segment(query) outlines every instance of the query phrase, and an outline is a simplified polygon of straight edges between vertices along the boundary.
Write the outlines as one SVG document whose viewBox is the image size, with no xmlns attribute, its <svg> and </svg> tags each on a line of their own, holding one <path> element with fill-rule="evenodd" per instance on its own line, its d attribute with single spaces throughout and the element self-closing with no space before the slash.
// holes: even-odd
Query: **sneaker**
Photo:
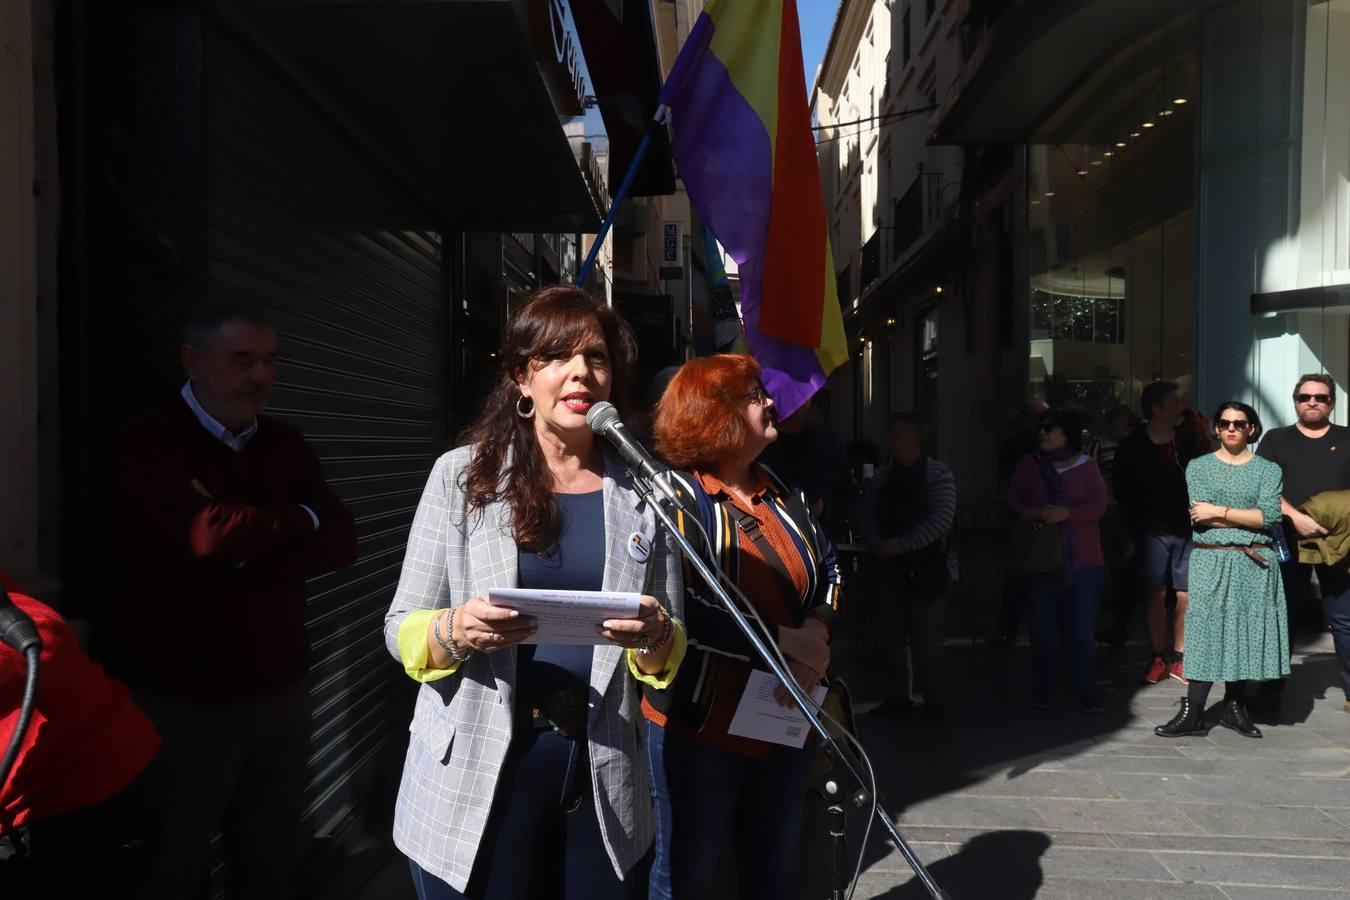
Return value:
<svg viewBox="0 0 1350 900">
<path fill-rule="evenodd" d="M 1180 682 L 1184 685 L 1189 685 L 1189 681 L 1183 674 L 1183 660 L 1177 660 L 1170 663 L 1166 664 L 1167 676 Z"/>
<path fill-rule="evenodd" d="M 1143 676 L 1143 683 L 1148 684 L 1157 684 L 1164 678 L 1168 676 L 1168 667 L 1161 657 L 1155 655 L 1152 658 Z"/>
</svg>

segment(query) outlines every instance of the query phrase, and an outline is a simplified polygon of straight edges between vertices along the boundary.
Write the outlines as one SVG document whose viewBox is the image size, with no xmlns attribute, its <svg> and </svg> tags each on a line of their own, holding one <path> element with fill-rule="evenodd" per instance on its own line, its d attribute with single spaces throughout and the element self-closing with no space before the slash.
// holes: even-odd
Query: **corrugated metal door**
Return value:
<svg viewBox="0 0 1350 900">
<path fill-rule="evenodd" d="M 281 354 L 271 412 L 302 430 L 322 458 L 326 477 L 357 518 L 360 557 L 353 569 L 316 578 L 309 584 L 309 626 L 313 648 L 312 693 L 315 721 L 306 822 L 312 833 L 324 831 L 358 799 L 382 754 L 404 750 L 411 690 L 400 690 L 400 673 L 387 656 L 381 636 L 382 618 L 397 582 L 409 525 L 432 461 L 447 445 L 449 327 L 445 259 L 440 233 L 428 229 L 429 217 L 415 201 L 248 47 L 217 23 L 208 27 L 206 45 L 210 278 L 213 290 L 263 303 L 279 328 Z"/>
</svg>

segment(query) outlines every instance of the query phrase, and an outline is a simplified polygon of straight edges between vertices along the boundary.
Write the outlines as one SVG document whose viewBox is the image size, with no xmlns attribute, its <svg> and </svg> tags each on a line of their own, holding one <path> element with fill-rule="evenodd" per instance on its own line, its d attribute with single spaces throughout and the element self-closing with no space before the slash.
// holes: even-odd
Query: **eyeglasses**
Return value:
<svg viewBox="0 0 1350 900">
<path fill-rule="evenodd" d="M 761 384 L 757 384 L 744 398 L 745 402 L 760 405 L 764 405 L 772 399 L 765 387 Z"/>
<path fill-rule="evenodd" d="M 1249 430 L 1252 426 L 1252 422 L 1245 420 L 1233 420 L 1220 418 L 1215 421 L 1216 430 L 1220 431 L 1235 430 L 1244 432 Z"/>
<path fill-rule="evenodd" d="M 1329 394 L 1321 393 L 1313 394 L 1303 393 L 1295 394 L 1295 398 L 1298 403 L 1307 404 L 1312 402 L 1316 402 L 1323 405 L 1330 405 L 1332 398 Z"/>
</svg>

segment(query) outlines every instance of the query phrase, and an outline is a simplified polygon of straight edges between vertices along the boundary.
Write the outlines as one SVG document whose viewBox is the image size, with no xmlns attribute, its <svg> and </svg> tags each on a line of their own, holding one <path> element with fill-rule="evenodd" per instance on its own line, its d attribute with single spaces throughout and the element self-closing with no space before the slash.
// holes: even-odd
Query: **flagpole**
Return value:
<svg viewBox="0 0 1350 900">
<path fill-rule="evenodd" d="M 617 192 L 612 197 L 610 207 L 574 282 L 575 286 L 582 286 L 590 271 L 606 236 L 611 228 L 616 214 L 628 192 L 658 128 L 664 127 L 669 109 L 664 104 L 659 106 L 635 152 L 634 156 Z"/>
</svg>

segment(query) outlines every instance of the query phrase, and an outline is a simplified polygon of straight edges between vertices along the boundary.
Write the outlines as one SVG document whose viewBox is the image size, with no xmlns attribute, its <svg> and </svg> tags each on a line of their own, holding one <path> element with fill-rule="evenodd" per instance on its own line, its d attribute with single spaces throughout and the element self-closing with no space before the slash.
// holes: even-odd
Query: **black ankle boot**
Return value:
<svg viewBox="0 0 1350 900">
<path fill-rule="evenodd" d="M 1193 704 L 1189 698 L 1182 697 L 1180 709 L 1173 719 L 1166 724 L 1155 727 L 1155 735 L 1171 738 L 1192 735 L 1205 735 L 1208 731 L 1203 718 L 1203 708 Z"/>
<path fill-rule="evenodd" d="M 1224 700 L 1220 724 L 1248 738 L 1263 738 L 1262 732 L 1251 720 L 1242 701 L 1234 700 Z"/>
</svg>

